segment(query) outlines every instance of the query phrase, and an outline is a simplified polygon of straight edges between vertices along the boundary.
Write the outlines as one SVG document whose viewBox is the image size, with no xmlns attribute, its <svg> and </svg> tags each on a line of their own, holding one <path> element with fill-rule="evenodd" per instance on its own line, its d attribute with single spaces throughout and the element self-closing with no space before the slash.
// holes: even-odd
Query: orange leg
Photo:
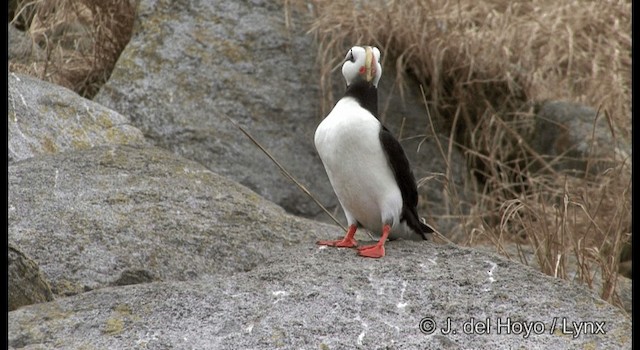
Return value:
<svg viewBox="0 0 640 350">
<path fill-rule="evenodd" d="M 349 248 L 357 246 L 357 242 L 354 238 L 355 233 L 357 229 L 357 225 L 354 224 L 349 226 L 348 230 L 345 236 L 342 240 L 325 240 L 317 241 L 317 245 L 323 245 L 335 247 L 344 247 Z"/>
<path fill-rule="evenodd" d="M 382 258 L 385 254 L 384 244 L 389 234 L 390 229 L 390 225 L 384 224 L 382 235 L 380 239 L 377 243 L 373 245 L 365 246 L 358 248 L 358 253 L 360 256 L 374 258 Z"/>
</svg>

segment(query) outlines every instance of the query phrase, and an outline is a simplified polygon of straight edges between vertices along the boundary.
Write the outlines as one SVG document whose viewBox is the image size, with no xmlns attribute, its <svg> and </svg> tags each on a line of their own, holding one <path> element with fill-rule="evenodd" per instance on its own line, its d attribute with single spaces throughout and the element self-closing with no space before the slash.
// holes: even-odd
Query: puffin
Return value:
<svg viewBox="0 0 640 350">
<path fill-rule="evenodd" d="M 314 144 L 335 193 L 347 219 L 348 229 L 345 236 L 338 240 L 319 240 L 317 245 L 358 249 L 358 256 L 380 258 L 385 255 L 385 241 L 398 239 L 425 240 L 434 230 L 419 217 L 417 212 L 418 196 L 416 182 L 406 155 L 400 143 L 379 120 L 377 87 L 382 73 L 379 48 L 370 46 L 354 46 L 348 51 L 342 64 L 342 73 L 347 85 L 344 95 L 315 129 Z M 359 247 L 354 237 L 357 228 L 363 228 L 380 237 L 376 244 Z"/>
</svg>

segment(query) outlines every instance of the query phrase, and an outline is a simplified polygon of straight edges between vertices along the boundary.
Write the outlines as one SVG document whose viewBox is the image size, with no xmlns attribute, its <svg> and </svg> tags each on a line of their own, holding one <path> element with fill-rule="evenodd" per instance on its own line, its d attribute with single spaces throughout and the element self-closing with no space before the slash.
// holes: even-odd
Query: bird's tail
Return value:
<svg viewBox="0 0 640 350">
<path fill-rule="evenodd" d="M 422 236 L 423 240 L 428 240 L 429 234 L 434 232 L 436 230 L 428 224 L 426 222 L 424 218 L 420 218 L 417 214 L 417 212 L 410 210 L 404 211 L 404 217 L 406 220 L 408 226 L 416 233 Z"/>
<path fill-rule="evenodd" d="M 420 232 L 425 240 L 427 240 L 429 234 L 435 232 L 435 229 L 427 223 L 425 219 L 424 218 L 420 218 L 419 220 Z"/>
</svg>

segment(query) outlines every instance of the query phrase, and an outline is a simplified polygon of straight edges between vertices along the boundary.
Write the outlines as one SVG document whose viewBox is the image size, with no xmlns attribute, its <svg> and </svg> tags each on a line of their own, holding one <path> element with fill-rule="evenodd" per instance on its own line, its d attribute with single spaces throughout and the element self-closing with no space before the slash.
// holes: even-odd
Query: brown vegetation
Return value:
<svg viewBox="0 0 640 350">
<path fill-rule="evenodd" d="M 631 83 L 631 4 L 624 1 L 600 1 L 586 2 L 564 1 L 479 1 L 410 0 L 406 1 L 360 1 L 338 2 L 315 1 L 317 18 L 311 31 L 317 39 L 320 52 L 319 61 L 326 64 L 322 73 L 327 82 L 332 78 L 327 70 L 341 60 L 347 49 L 355 43 L 367 43 L 382 48 L 384 64 L 399 67 L 398 74 L 409 72 L 424 83 L 432 114 L 451 120 L 456 113 L 466 124 L 474 124 L 487 113 L 520 111 L 524 102 L 566 98 L 607 110 L 626 133 L 625 137 L 630 137 Z"/>
<path fill-rule="evenodd" d="M 113 0 L 109 1 L 91 0 L 19 0 L 14 3 L 13 20 L 15 26 L 26 31 L 40 55 L 34 52 L 32 57 L 25 58 L 24 62 L 10 62 L 11 71 L 22 72 L 67 87 L 86 97 L 92 97 L 109 77 L 121 52 L 130 39 L 135 11 L 135 2 L 128 0 Z"/>
</svg>

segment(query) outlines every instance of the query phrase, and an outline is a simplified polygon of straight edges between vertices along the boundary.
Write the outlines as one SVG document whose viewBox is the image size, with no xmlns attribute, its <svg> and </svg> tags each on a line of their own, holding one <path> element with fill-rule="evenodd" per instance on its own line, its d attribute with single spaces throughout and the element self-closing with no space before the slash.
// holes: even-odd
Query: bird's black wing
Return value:
<svg viewBox="0 0 640 350">
<path fill-rule="evenodd" d="M 426 238 L 425 234 L 433 231 L 431 228 L 421 222 L 417 213 L 418 195 L 416 181 L 410 167 L 408 159 L 400 143 L 383 124 L 379 136 L 388 161 L 393 171 L 401 193 L 403 201 L 402 215 L 401 220 L 406 220 L 408 226 L 418 233 L 422 234 Z"/>
<path fill-rule="evenodd" d="M 416 208 L 418 202 L 417 185 L 407 157 L 400 143 L 391 133 L 386 127 L 382 126 L 379 136 L 388 161 L 393 171 L 401 192 L 403 200 L 403 206 Z"/>
</svg>

